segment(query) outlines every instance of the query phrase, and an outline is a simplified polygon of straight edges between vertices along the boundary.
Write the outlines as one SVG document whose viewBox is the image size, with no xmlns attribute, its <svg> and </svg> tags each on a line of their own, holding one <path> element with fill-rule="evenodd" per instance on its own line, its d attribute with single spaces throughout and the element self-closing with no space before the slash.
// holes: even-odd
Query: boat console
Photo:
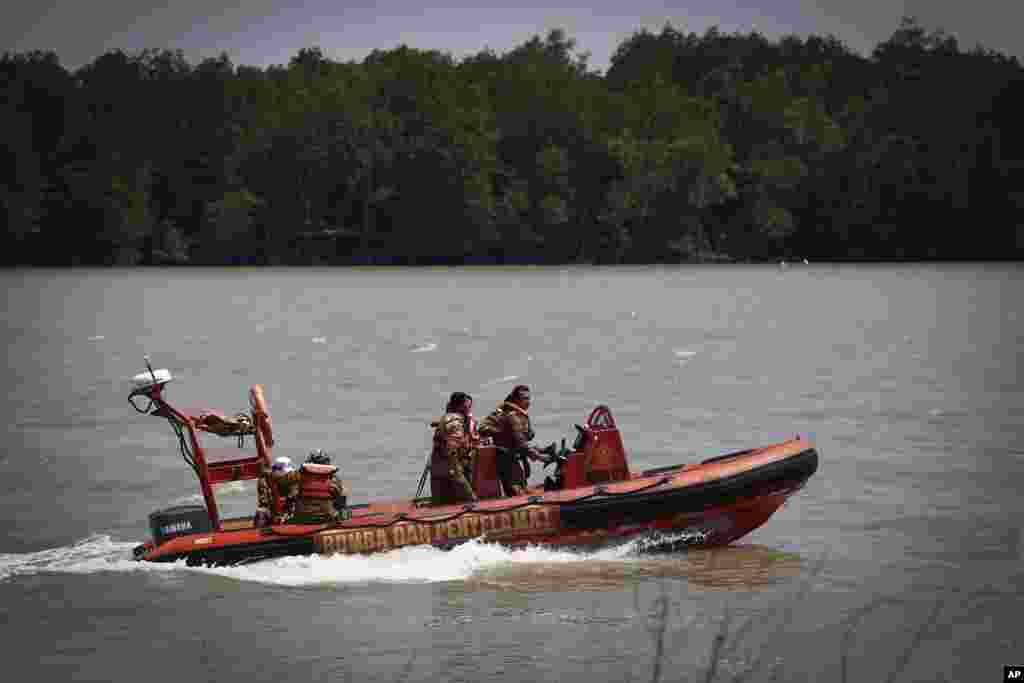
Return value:
<svg viewBox="0 0 1024 683">
<path fill-rule="evenodd" d="M 560 490 L 609 482 L 624 481 L 631 478 L 628 462 L 621 435 L 609 408 L 602 405 L 593 410 L 585 425 L 574 424 L 577 434 L 571 450 L 566 447 L 564 438 L 559 449 L 554 442 L 541 451 L 548 455 L 549 459 L 543 468 L 555 465 L 554 475 L 545 477 L 544 490 Z M 495 498 L 501 495 L 497 472 L 497 448 L 488 441 L 479 448 L 474 464 L 472 482 L 473 489 L 481 499 Z"/>
</svg>

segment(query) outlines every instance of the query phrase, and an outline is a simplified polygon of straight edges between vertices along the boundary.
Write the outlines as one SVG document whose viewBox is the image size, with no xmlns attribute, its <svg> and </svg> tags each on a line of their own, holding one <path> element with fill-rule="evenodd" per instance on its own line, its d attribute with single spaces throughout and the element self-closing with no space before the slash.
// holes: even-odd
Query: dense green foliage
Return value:
<svg viewBox="0 0 1024 683">
<path fill-rule="evenodd" d="M 770 41 L 761 35 L 683 34 L 672 27 L 636 33 L 618 47 L 606 74 L 594 73 L 561 30 L 533 38 L 504 55 L 485 52 L 458 61 L 443 53 L 402 48 L 371 53 L 362 63 L 329 61 L 318 48 L 302 49 L 287 66 L 235 67 L 226 56 L 192 65 L 178 51 L 108 52 L 72 74 L 50 53 L 5 54 L 0 61 L 0 249 L 6 264 L 221 263 L 593 263 L 784 259 L 1019 258 L 1024 254 L 1024 72 L 1017 60 L 980 48 L 965 52 L 942 31 L 928 33 L 909 18 L 866 59 L 831 37 Z"/>
</svg>

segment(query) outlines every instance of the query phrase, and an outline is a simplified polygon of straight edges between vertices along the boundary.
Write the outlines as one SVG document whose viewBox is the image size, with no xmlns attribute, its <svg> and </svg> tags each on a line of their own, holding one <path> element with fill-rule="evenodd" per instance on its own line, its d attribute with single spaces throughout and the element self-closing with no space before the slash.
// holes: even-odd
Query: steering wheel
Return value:
<svg viewBox="0 0 1024 683">
<path fill-rule="evenodd" d="M 585 444 L 587 439 L 588 433 L 587 429 L 578 424 L 573 424 L 578 433 L 573 446 L 573 450 L 580 450 Z"/>
</svg>

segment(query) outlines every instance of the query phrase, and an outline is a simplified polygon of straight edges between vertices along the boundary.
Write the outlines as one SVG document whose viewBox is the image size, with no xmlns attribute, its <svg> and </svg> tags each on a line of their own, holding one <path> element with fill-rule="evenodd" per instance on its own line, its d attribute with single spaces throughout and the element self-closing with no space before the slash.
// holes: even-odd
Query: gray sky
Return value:
<svg viewBox="0 0 1024 683">
<path fill-rule="evenodd" d="M 150 0 L 17 0 L 0 13 L 0 51 L 54 50 L 67 68 L 76 69 L 110 49 L 181 48 L 191 62 L 226 51 L 235 63 L 257 66 L 285 63 L 302 48 L 319 45 L 327 56 L 336 60 L 361 59 L 372 49 L 389 49 L 403 43 L 415 48 L 439 49 L 460 57 L 489 47 L 500 53 L 552 28 L 564 28 L 580 50 L 591 52 L 590 66 L 604 70 L 616 45 L 643 26 L 657 31 L 667 20 L 680 30 L 701 33 L 715 23 L 725 32 L 757 30 L 769 37 L 832 33 L 857 52 L 868 54 L 875 44 L 890 37 L 903 15 L 915 15 L 928 30 L 941 27 L 958 39 L 963 49 L 979 44 L 1024 59 L 1024 43 L 1019 36 L 1024 12 L 1023 0 L 978 0 L 954 2 L 947 0 L 776 0 L 591 0 L 585 3 L 580 0 L 524 0 L 515 10 L 503 7 L 511 2 L 452 0 L 429 8 L 414 0 L 181 0 L 155 6 Z"/>
</svg>

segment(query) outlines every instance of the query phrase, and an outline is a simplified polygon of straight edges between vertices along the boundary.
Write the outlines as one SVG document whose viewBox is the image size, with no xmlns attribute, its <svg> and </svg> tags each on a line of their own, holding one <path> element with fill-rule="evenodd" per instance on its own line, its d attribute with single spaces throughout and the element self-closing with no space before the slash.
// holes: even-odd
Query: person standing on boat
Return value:
<svg viewBox="0 0 1024 683">
<path fill-rule="evenodd" d="M 295 499 L 294 510 L 288 522 L 298 524 L 318 524 L 336 521 L 341 518 L 341 511 L 345 508 L 347 496 L 347 487 L 337 476 L 338 468 L 331 464 L 331 459 L 324 451 L 318 450 L 311 453 L 306 462 L 297 470 L 274 475 L 274 482 L 281 488 L 286 489 L 297 486 L 298 494 Z"/>
<path fill-rule="evenodd" d="M 497 449 L 498 476 L 505 494 L 509 496 L 522 495 L 526 491 L 529 468 L 527 460 L 546 461 L 541 452 L 528 444 L 535 436 L 528 414 L 531 399 L 529 386 L 518 384 L 499 406 L 481 422 L 479 430 L 481 436 L 491 436 Z"/>
<path fill-rule="evenodd" d="M 434 451 L 431 458 L 432 482 L 432 495 L 434 504 L 445 504 L 479 500 L 470 483 L 472 479 L 472 468 L 479 442 L 476 424 L 471 412 L 473 397 L 463 392 L 453 392 L 450 397 L 443 416 L 431 425 L 435 426 L 434 439 Z"/>
</svg>

